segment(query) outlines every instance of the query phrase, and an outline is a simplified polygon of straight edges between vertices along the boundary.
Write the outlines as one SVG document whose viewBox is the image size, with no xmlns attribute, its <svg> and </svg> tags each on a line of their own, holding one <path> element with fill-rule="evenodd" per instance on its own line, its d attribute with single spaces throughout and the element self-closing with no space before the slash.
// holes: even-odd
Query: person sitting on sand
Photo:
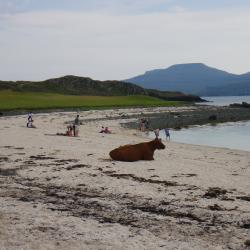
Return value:
<svg viewBox="0 0 250 250">
<path fill-rule="evenodd" d="M 69 125 L 68 127 L 67 125 L 67 129 L 65 133 L 56 133 L 56 135 L 65 136 L 72 136 L 73 134 L 72 135 L 73 131 L 73 125 Z"/>
<path fill-rule="evenodd" d="M 101 128 L 101 131 L 98 133 L 105 133 L 105 129 L 103 125 Z"/>
<path fill-rule="evenodd" d="M 108 129 L 110 128 L 106 127 L 104 129 L 103 125 L 102 128 L 100 132 L 98 133 L 110 133 L 108 134 L 113 133 Z"/>
<path fill-rule="evenodd" d="M 111 133 L 111 132 L 108 127 L 105 127 L 105 133 Z"/>
<path fill-rule="evenodd" d="M 66 136 L 67 135 L 68 136 L 72 136 L 73 128 L 73 127 L 74 126 L 71 125 L 67 126 Z"/>
<path fill-rule="evenodd" d="M 28 121 L 27 124 L 27 128 L 36 128 L 35 124 L 34 126 L 33 123 L 33 119 L 32 121 Z"/>
</svg>

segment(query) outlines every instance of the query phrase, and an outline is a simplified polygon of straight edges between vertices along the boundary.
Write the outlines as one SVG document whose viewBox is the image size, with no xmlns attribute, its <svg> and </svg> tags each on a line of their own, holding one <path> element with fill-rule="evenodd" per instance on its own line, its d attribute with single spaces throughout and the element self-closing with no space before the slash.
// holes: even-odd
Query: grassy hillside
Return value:
<svg viewBox="0 0 250 250">
<path fill-rule="evenodd" d="M 118 96 L 139 95 L 152 96 L 161 99 L 166 100 L 191 101 L 195 102 L 202 101 L 198 96 L 186 95 L 182 93 L 178 92 L 163 92 L 155 90 L 148 90 L 134 84 L 124 82 L 120 81 L 99 81 L 84 77 L 72 76 L 65 76 L 59 78 L 49 79 L 45 81 L 19 81 L 15 82 L 11 81 L 0 81 L 0 90 L 10 90 L 20 92 L 29 92 L 50 93 L 70 95 L 102 96 Z"/>
<path fill-rule="evenodd" d="M 142 95 L 118 96 L 86 96 L 66 95 L 51 93 L 24 92 L 19 92 L 10 90 L 2 90 L 0 93 L 0 110 L 3 111 L 19 109 L 27 110 L 36 109 L 45 109 L 68 108 L 82 108 L 86 109 L 95 108 L 116 107 L 139 106 L 179 106 L 184 104 L 184 102 L 178 101 L 166 101 L 156 98 L 148 96 Z"/>
<path fill-rule="evenodd" d="M 67 76 L 45 80 L 46 81 L 20 81 L 14 82 L 0 81 L 0 90 L 6 89 L 10 89 L 15 91 L 26 92 L 41 92 L 62 94 L 73 95 L 86 95 L 105 96 L 142 95 L 147 94 L 145 89 L 137 85 L 120 81 L 101 81 L 90 79 L 92 78 L 73 76 Z"/>
</svg>

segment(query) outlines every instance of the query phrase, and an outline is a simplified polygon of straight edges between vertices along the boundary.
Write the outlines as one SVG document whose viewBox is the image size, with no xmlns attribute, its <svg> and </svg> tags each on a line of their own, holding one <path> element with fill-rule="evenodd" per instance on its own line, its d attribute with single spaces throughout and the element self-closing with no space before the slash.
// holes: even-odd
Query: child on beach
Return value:
<svg viewBox="0 0 250 250">
<path fill-rule="evenodd" d="M 155 129 L 154 132 L 157 139 L 159 136 L 159 132 L 160 130 L 159 129 Z"/>
<path fill-rule="evenodd" d="M 168 138 L 170 142 L 170 135 L 169 128 L 165 128 L 164 130 L 166 137 L 167 140 Z"/>
</svg>

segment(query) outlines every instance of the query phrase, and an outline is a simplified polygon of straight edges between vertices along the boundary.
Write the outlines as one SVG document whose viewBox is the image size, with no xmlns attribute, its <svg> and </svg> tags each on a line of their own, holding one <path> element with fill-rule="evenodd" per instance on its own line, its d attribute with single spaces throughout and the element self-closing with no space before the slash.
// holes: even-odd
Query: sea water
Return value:
<svg viewBox="0 0 250 250">
<path fill-rule="evenodd" d="M 171 140 L 172 141 L 191 144 L 230 148 L 231 149 L 236 149 L 250 151 L 250 121 L 246 121 L 242 122 L 233 122 L 223 123 L 215 125 L 211 125 L 193 126 L 188 128 L 184 128 L 180 130 L 170 130 Z M 227 105 L 231 103 L 235 103 L 250 102 L 250 96 L 239 96 L 235 97 L 203 97 L 203 98 L 214 102 L 208 103 L 211 105 L 222 106 Z M 165 140 L 166 138 L 165 134 L 162 129 L 159 136 Z M 150 137 L 154 139 L 154 133 L 150 133 Z M 246 109 L 246 112 L 250 112 L 250 109 Z"/>
<path fill-rule="evenodd" d="M 194 126 L 186 129 L 176 130 L 170 130 L 171 141 L 191 144 L 212 146 L 250 151 L 250 121 L 246 122 L 240 122 L 219 124 L 215 126 L 208 125 L 198 126 Z M 162 129 L 160 132 L 160 138 L 166 140 L 165 132 Z M 150 137 L 154 139 L 154 133 L 150 133 Z"/>
<path fill-rule="evenodd" d="M 196 103 L 198 104 L 207 105 L 222 106 L 226 106 L 230 104 L 236 103 L 240 103 L 245 102 L 250 103 L 250 96 L 218 96 L 214 97 L 203 97 L 201 98 L 210 102 L 200 103 Z"/>
</svg>

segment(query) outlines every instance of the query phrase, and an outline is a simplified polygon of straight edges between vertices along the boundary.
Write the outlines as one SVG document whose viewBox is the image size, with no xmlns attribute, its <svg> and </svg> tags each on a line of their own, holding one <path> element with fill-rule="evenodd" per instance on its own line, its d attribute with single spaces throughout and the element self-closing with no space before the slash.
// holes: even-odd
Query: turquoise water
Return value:
<svg viewBox="0 0 250 250">
<path fill-rule="evenodd" d="M 187 129 L 183 129 L 176 131 L 174 130 L 170 130 L 171 140 L 172 141 L 191 144 L 201 145 L 205 145 L 219 147 L 235 149 L 244 150 L 250 151 L 250 121 L 246 122 L 226 123 L 213 126 L 195 126 Z M 163 140 L 167 140 L 166 139 L 164 131 L 160 131 L 160 136 Z M 153 132 L 149 137 L 154 137 Z"/>
<path fill-rule="evenodd" d="M 245 121 L 243 122 L 234 122 L 219 124 L 215 126 L 208 125 L 198 126 L 194 126 L 186 129 L 176 130 L 170 130 L 171 140 L 172 141 L 191 144 L 212 146 L 243 150 L 250 151 L 250 121 Z M 236 96 L 231 97 L 202 97 L 213 101 L 212 105 L 221 106 L 227 105 L 231 103 L 240 103 L 244 101 L 250 103 L 250 96 Z M 166 139 L 164 131 L 160 131 L 160 138 Z M 154 139 L 154 134 L 150 132 L 150 137 Z M 246 108 L 246 112 L 250 112 L 250 110 Z"/>
</svg>

